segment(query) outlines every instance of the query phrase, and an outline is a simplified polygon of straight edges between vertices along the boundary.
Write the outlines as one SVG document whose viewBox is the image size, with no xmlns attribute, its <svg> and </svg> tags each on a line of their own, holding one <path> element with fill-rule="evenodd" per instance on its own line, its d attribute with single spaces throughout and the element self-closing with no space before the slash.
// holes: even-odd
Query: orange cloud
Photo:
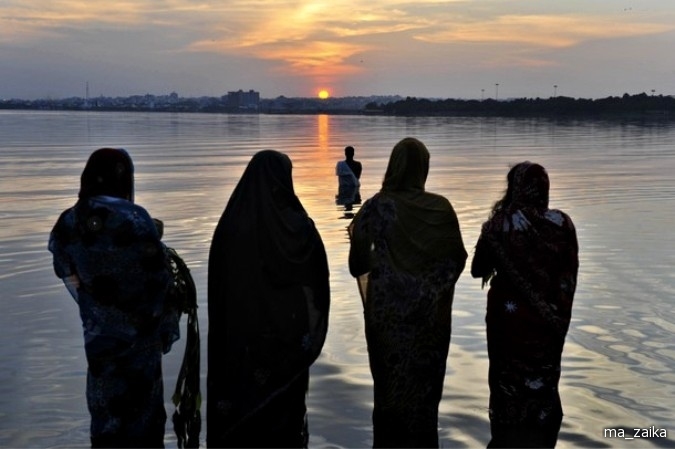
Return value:
<svg viewBox="0 0 675 449">
<path fill-rule="evenodd" d="M 372 48 L 369 44 L 355 42 L 353 37 L 411 28 L 411 26 L 396 24 L 393 28 L 382 22 L 382 17 L 375 14 L 353 12 L 348 20 L 342 20 L 347 13 L 343 6 L 335 5 L 331 2 L 316 2 L 294 7 L 285 6 L 256 16 L 247 16 L 247 20 L 239 24 L 242 29 L 238 31 L 229 29 L 223 30 L 224 38 L 198 41 L 187 46 L 187 51 L 204 51 L 227 54 L 246 55 L 266 60 L 277 61 L 281 64 L 280 72 L 297 74 L 314 77 L 332 77 L 360 72 L 362 67 L 347 62 L 353 57 Z"/>
<path fill-rule="evenodd" d="M 249 55 L 262 59 L 281 62 L 285 65 L 279 71 L 313 76 L 342 75 L 357 73 L 363 69 L 359 66 L 351 64 L 348 61 L 351 57 L 367 50 L 367 46 L 341 42 L 319 41 L 291 41 L 256 44 L 248 43 L 246 47 L 233 48 L 227 42 L 211 41 L 202 41 L 192 45 L 191 50 L 208 51 L 223 53 Z"/>
<path fill-rule="evenodd" d="M 367 47 L 342 43 L 330 42 L 311 42 L 303 45 L 278 48 L 260 51 L 258 55 L 264 59 L 281 60 L 287 63 L 288 67 L 281 70 L 285 72 L 305 74 L 311 76 L 335 76 L 353 74 L 362 71 L 361 67 L 347 62 L 350 57 L 366 50 Z"/>
</svg>

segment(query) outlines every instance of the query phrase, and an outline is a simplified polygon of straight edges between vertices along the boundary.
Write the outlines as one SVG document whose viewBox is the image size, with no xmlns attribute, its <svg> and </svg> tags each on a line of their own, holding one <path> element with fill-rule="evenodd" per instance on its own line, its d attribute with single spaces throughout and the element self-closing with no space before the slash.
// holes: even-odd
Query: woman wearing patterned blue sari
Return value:
<svg viewBox="0 0 675 449">
<path fill-rule="evenodd" d="M 83 326 L 86 356 L 88 364 L 86 397 L 91 418 L 91 447 L 162 447 L 166 417 L 164 405 L 161 359 L 178 337 L 178 312 L 164 303 L 171 282 L 159 222 L 152 219 L 145 209 L 134 203 L 133 164 L 127 152 L 121 149 L 104 148 L 96 151 L 91 155 L 81 176 L 81 187 L 77 204 L 62 213 L 50 234 L 49 249 L 53 254 L 54 269 L 57 276 L 62 279 L 78 305 Z"/>
</svg>

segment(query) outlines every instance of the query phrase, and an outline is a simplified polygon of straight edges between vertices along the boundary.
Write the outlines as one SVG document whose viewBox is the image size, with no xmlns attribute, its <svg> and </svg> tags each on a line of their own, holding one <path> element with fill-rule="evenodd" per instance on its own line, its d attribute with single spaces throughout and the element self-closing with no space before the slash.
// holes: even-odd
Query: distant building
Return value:
<svg viewBox="0 0 675 449">
<path fill-rule="evenodd" d="M 260 93 L 256 91 L 252 90 L 245 92 L 241 90 L 228 92 L 226 102 L 227 109 L 233 111 L 258 111 L 260 102 Z"/>
</svg>

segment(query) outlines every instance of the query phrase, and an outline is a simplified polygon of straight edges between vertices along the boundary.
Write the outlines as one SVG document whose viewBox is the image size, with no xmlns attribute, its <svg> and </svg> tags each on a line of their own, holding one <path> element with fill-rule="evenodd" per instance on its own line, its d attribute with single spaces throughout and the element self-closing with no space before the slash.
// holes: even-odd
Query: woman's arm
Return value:
<svg viewBox="0 0 675 449">
<path fill-rule="evenodd" d="M 66 249 L 69 233 L 69 224 L 72 219 L 72 212 L 69 210 L 63 212 L 57 221 L 50 234 L 48 245 L 49 250 L 53 256 L 53 268 L 55 273 L 64 283 L 68 291 L 76 302 L 79 300 L 78 291 L 80 287 L 80 279 L 76 272 L 70 257 Z"/>
<path fill-rule="evenodd" d="M 354 277 L 358 277 L 371 271 L 371 243 L 363 229 L 359 215 L 361 211 L 359 213 L 352 223 L 349 225 L 348 229 L 350 240 L 349 263 L 350 274 Z"/>
<path fill-rule="evenodd" d="M 364 306 L 367 298 L 368 282 L 368 277 L 371 270 L 371 248 L 372 242 L 368 237 L 362 222 L 363 218 L 363 210 L 369 208 L 367 203 L 359 212 L 348 228 L 350 240 L 349 265 L 350 274 L 356 278 L 359 291 Z"/>
<path fill-rule="evenodd" d="M 80 287 L 80 278 L 75 274 L 71 274 L 73 275 L 67 276 L 62 279 L 67 289 L 75 301 L 78 302 L 79 300 L 78 291 Z"/>
<path fill-rule="evenodd" d="M 494 265 L 487 242 L 483 234 L 481 234 L 476 245 L 471 266 L 471 274 L 473 278 L 482 278 L 482 286 L 484 286 L 490 279 L 494 273 Z"/>
</svg>

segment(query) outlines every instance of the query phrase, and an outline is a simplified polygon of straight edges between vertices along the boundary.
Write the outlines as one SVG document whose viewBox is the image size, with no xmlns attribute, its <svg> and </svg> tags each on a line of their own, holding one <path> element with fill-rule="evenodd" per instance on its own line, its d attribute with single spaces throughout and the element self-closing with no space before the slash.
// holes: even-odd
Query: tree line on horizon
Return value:
<svg viewBox="0 0 675 449">
<path fill-rule="evenodd" d="M 458 116 L 618 116 L 638 115 L 643 116 L 675 116 L 675 96 L 649 95 L 642 93 L 634 95 L 612 96 L 600 99 L 587 99 L 558 96 L 545 99 L 539 98 L 521 98 L 505 100 L 486 99 L 481 100 L 439 99 L 435 100 L 422 98 L 408 97 L 402 100 L 384 104 L 369 103 L 366 107 L 366 111 L 379 112 L 390 115 L 413 116 L 419 115 Z"/>
</svg>

